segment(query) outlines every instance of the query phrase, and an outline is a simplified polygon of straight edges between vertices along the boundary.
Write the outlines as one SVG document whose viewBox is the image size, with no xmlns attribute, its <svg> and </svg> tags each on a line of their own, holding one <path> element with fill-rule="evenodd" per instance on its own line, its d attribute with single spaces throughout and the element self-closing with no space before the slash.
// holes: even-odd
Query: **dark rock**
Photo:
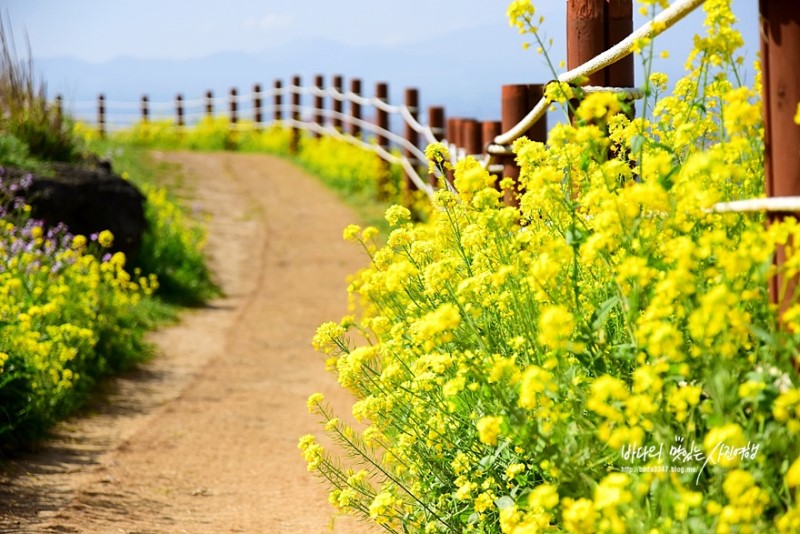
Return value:
<svg viewBox="0 0 800 534">
<path fill-rule="evenodd" d="M 92 162 L 80 164 L 54 163 L 50 165 L 52 176 L 42 176 L 32 173 L 32 185 L 25 191 L 20 191 L 31 208 L 32 217 L 43 220 L 48 226 L 54 226 L 60 222 L 66 224 L 71 234 L 81 234 L 87 236 L 108 229 L 114 234 L 113 250 L 123 252 L 130 258 L 134 258 L 139 250 L 143 233 L 147 226 L 144 214 L 145 197 L 133 184 L 112 172 L 109 163 Z M 29 173 L 16 169 L 5 169 L 9 178 L 21 178 Z"/>
</svg>

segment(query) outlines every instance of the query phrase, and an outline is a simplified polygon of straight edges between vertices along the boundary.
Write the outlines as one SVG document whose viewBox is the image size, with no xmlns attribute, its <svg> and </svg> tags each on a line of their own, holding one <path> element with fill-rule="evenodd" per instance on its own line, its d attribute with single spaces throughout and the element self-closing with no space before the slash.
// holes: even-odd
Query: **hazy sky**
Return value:
<svg viewBox="0 0 800 534">
<path fill-rule="evenodd" d="M 9 13 L 15 33 L 29 32 L 35 57 L 70 56 L 91 60 L 103 60 L 122 55 L 179 59 L 204 56 L 221 51 L 240 51 L 257 52 L 269 47 L 311 37 L 331 39 L 349 44 L 395 45 L 423 40 L 435 34 L 482 25 L 495 20 L 505 20 L 506 0 L 405 0 L 401 2 L 373 0 L 307 0 L 302 2 L 262 0 L 0 0 L 0 5 Z"/>
<path fill-rule="evenodd" d="M 258 52 L 270 47 L 310 38 L 324 38 L 355 45 L 397 45 L 425 41 L 438 34 L 492 24 L 505 24 L 505 12 L 510 0 L 404 0 L 400 2 L 384 0 L 308 0 L 299 2 L 283 0 L 0 0 L 0 10 L 9 16 L 18 41 L 27 33 L 31 41 L 35 57 L 42 58 L 66 56 L 98 62 L 119 56 L 180 59 L 205 56 L 220 51 Z M 756 35 L 757 3 L 752 0 L 734 0 L 734 8 L 742 22 L 744 35 Z M 546 26 L 564 25 L 565 2 L 561 0 L 540 0 L 534 2 L 547 17 Z M 673 30 L 678 39 L 691 39 L 701 17 L 695 16 L 695 22 Z M 439 61 L 432 50 L 431 61 Z"/>
<path fill-rule="evenodd" d="M 507 24 L 506 11 L 510 0 L 280 0 L 0 0 L 0 12 L 7 16 L 22 52 L 25 35 L 30 39 L 36 67 L 52 94 L 63 94 L 68 102 L 91 101 L 101 91 L 111 100 L 134 101 L 146 92 L 155 100 L 168 101 L 178 91 L 197 98 L 208 88 L 218 94 L 233 85 L 241 87 L 301 73 L 306 81 L 311 74 L 361 76 L 366 87 L 378 80 L 390 82 L 396 100 L 402 87 L 419 87 L 423 106 L 445 103 L 449 113 L 486 119 L 499 117 L 500 85 L 510 83 L 540 83 L 554 77 L 533 50 L 522 50 L 523 38 Z M 653 69 L 668 73 L 672 82 L 684 74 L 683 64 L 696 33 L 703 33 L 703 12 L 699 9 L 656 40 L 656 51 L 669 50 L 670 59 L 654 59 Z M 544 33 L 555 38 L 550 56 L 555 64 L 566 58 L 565 30 L 566 0 L 533 0 L 545 20 Z M 746 44 L 746 81 L 752 80 L 752 62 L 759 47 L 756 0 L 732 0 Z M 108 60 L 122 57 L 152 60 L 177 60 L 206 57 L 223 52 L 239 53 L 216 58 L 214 62 L 149 63 L 121 60 L 106 64 Z M 245 67 L 241 52 L 271 63 Z M 54 57 L 96 62 L 88 67 Z M 641 81 L 641 59 L 636 59 L 637 79 Z M 284 59 L 284 67 L 275 64 L 276 57 Z M 635 27 L 646 20 L 637 14 Z"/>
</svg>

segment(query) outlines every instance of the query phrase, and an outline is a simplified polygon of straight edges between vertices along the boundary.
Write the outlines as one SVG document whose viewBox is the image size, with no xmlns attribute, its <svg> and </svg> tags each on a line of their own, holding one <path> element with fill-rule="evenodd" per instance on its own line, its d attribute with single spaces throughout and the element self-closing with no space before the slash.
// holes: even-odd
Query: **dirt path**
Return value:
<svg viewBox="0 0 800 534">
<path fill-rule="evenodd" d="M 322 360 L 310 347 L 310 339 L 319 322 L 340 318 L 346 311 L 346 277 L 364 264 L 364 257 L 341 239 L 341 229 L 357 217 L 316 181 L 284 161 L 263 155 L 171 153 L 156 156 L 180 164 L 192 195 L 211 216 L 208 245 L 214 269 L 227 296 L 207 308 L 187 313 L 179 324 L 154 335 L 160 354 L 152 363 L 111 383 L 106 402 L 98 403 L 91 414 L 60 425 L 54 439 L 43 444 L 41 450 L 14 461 L 0 472 L 0 532 L 154 533 L 159 532 L 220 533 L 224 532 L 317 534 L 330 531 L 332 513 L 323 488 L 307 471 L 296 446 L 299 436 L 320 428 L 305 407 L 306 396 L 319 389 L 336 405 L 345 406 L 349 399 L 336 385 L 334 377 L 324 372 Z M 335 520 L 333 532 L 352 534 L 369 531 L 348 517 Z"/>
</svg>

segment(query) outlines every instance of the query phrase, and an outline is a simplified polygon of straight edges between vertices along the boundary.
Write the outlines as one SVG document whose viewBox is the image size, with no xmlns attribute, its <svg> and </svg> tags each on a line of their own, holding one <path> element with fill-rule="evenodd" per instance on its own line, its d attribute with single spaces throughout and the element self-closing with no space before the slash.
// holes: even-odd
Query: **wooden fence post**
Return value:
<svg viewBox="0 0 800 534">
<path fill-rule="evenodd" d="M 178 127 L 181 128 L 185 125 L 184 122 L 184 116 L 183 97 L 180 93 L 176 95 L 176 102 L 175 100 L 176 108 L 176 122 Z"/>
<path fill-rule="evenodd" d="M 454 161 L 458 161 L 462 147 L 461 136 L 461 118 L 452 117 L 447 119 L 447 139 L 451 145 L 450 148 L 451 156 Z M 454 181 L 454 169 L 449 169 L 446 174 L 447 180 L 452 184 Z"/>
<path fill-rule="evenodd" d="M 465 151 L 466 155 L 471 155 L 479 158 L 483 153 L 482 134 L 480 122 L 474 119 L 463 119 L 461 122 L 461 131 L 460 136 L 463 147 Z"/>
<path fill-rule="evenodd" d="M 238 107 L 238 94 L 237 89 L 234 87 L 229 90 L 229 99 L 230 121 L 232 127 L 235 127 L 238 121 L 238 113 L 237 115 Z"/>
<path fill-rule="evenodd" d="M 260 129 L 260 127 L 263 121 L 262 108 L 262 104 L 261 85 L 257 83 L 253 85 L 253 113 L 256 130 Z"/>
<path fill-rule="evenodd" d="M 360 103 L 351 100 L 350 107 L 350 116 L 357 121 L 362 119 L 362 107 Z M 362 88 L 362 84 L 360 79 L 355 78 L 350 81 L 350 92 L 357 97 L 361 97 Z M 350 133 L 353 137 L 360 138 L 362 134 L 361 126 L 354 121 L 350 125 Z"/>
<path fill-rule="evenodd" d="M 490 144 L 493 144 L 495 138 L 502 133 L 502 125 L 501 121 L 493 121 L 483 121 L 481 131 L 482 132 L 481 139 L 484 152 Z M 496 188 L 500 191 L 499 178 L 495 184 Z M 490 169 L 486 169 L 492 174 L 498 174 Z"/>
<path fill-rule="evenodd" d="M 377 196 L 379 200 L 384 200 L 388 199 L 389 193 L 388 189 L 389 181 L 389 164 L 382 159 L 383 164 L 383 168 L 385 172 L 381 172 L 378 180 L 377 189 Z M 389 120 L 388 113 L 376 106 L 375 113 L 375 120 L 376 126 L 380 129 L 389 131 Z M 378 82 L 376 85 L 376 98 L 384 102 L 388 103 L 388 84 L 384 82 Z M 376 134 L 377 144 L 385 150 L 389 152 L 389 140 L 380 130 Z"/>
<path fill-rule="evenodd" d="M 630 34 L 633 28 L 633 0 L 567 0 L 567 68 L 573 69 L 590 60 L 619 42 Z M 624 87 L 631 87 L 634 83 L 634 66 L 633 55 L 629 55 L 612 65 L 589 76 L 588 82 L 590 85 Z"/>
<path fill-rule="evenodd" d="M 434 137 L 438 140 L 444 139 L 446 135 L 445 126 L 445 112 L 444 107 L 438 106 L 430 106 L 428 109 L 428 124 Z M 438 179 L 435 174 L 432 173 L 428 175 L 429 184 L 434 187 L 438 187 Z"/>
<path fill-rule="evenodd" d="M 633 0 L 608 0 L 606 16 L 606 49 L 610 48 L 617 44 L 633 32 Z M 614 87 L 631 87 L 635 86 L 634 71 L 634 55 L 630 54 L 605 68 L 607 84 Z"/>
<path fill-rule="evenodd" d="M 332 106 L 334 114 L 332 124 L 336 130 L 341 132 L 343 129 L 343 122 L 341 116 L 343 109 L 343 101 L 338 98 L 333 98 Z M 340 94 L 341 94 L 343 89 L 343 77 L 340 75 L 334 75 L 332 81 L 333 90 Z"/>
<path fill-rule="evenodd" d="M 488 120 L 482 122 L 481 127 L 482 134 L 481 135 L 481 141 L 484 151 L 487 149 L 490 144 L 493 144 L 495 137 L 499 136 L 502 132 L 502 125 L 501 121 Z"/>
<path fill-rule="evenodd" d="M 793 121 L 800 97 L 800 11 L 794 3 L 777 0 L 759 0 L 761 27 L 761 54 L 763 78 L 763 107 L 765 134 L 765 176 L 767 195 L 771 197 L 800 196 L 800 127 Z M 788 307 L 798 282 L 796 278 L 784 280 L 779 276 L 772 279 L 770 285 L 771 298 L 783 311 Z M 775 263 L 779 267 L 787 260 L 785 248 L 780 246 L 776 252 Z M 787 213 L 771 213 L 769 219 L 773 222 L 781 219 Z M 786 285 L 785 294 L 780 290 Z"/>
<path fill-rule="evenodd" d="M 540 100 L 544 91 L 544 85 L 538 84 L 515 84 L 502 86 L 501 119 L 502 130 L 507 131 L 514 126 L 527 115 L 528 111 Z M 518 181 L 520 169 L 516 166 L 513 154 L 500 156 L 499 160 L 504 166 L 504 177 L 512 178 L 514 182 L 512 189 L 505 189 L 505 202 L 509 205 L 518 205 Z M 547 121 L 545 115 L 523 134 L 532 141 L 547 142 Z"/>
<path fill-rule="evenodd" d="M 407 88 L 405 91 L 405 105 L 413 118 L 418 120 L 419 112 L 419 91 L 415 88 Z M 404 204 L 409 208 L 413 200 L 412 193 L 418 190 L 417 185 L 413 182 L 410 174 L 404 173 Z M 405 121 L 405 138 L 409 143 L 415 147 L 419 147 L 419 133 Z M 408 148 L 404 148 L 404 155 L 415 169 L 419 167 L 420 162 L 417 156 Z"/>
<path fill-rule="evenodd" d="M 106 133 L 105 104 L 105 96 L 101 93 L 98 97 L 97 114 L 98 112 L 98 133 L 100 138 L 105 138 Z"/>
<path fill-rule="evenodd" d="M 515 85 L 502 85 L 501 120 L 502 131 L 507 131 L 519 122 L 528 112 L 527 101 L 528 90 L 527 85 L 515 84 Z M 514 182 L 511 189 L 505 189 L 504 194 L 505 203 L 508 205 L 518 205 L 518 198 L 516 193 L 520 171 L 519 167 L 515 164 L 513 155 L 502 155 L 499 159 L 504 166 L 503 176 L 506 178 L 511 178 Z"/>
<path fill-rule="evenodd" d="M 141 112 L 141 119 L 142 123 L 148 123 L 149 119 L 149 99 L 147 95 L 142 95 L 141 100 L 140 108 Z"/>
<path fill-rule="evenodd" d="M 282 81 L 277 78 L 274 82 L 274 86 L 275 92 L 273 96 L 273 118 L 276 123 L 281 123 L 283 115 L 282 110 Z"/>
<path fill-rule="evenodd" d="M 606 0 L 567 0 L 567 68 L 571 69 L 594 57 L 605 49 L 605 6 Z M 605 71 L 599 71 L 589 76 L 588 84 L 601 86 L 606 84 L 606 78 Z"/>
<path fill-rule="evenodd" d="M 298 75 L 293 76 L 291 81 L 292 85 L 291 92 L 291 111 L 290 115 L 291 120 L 298 122 L 301 120 L 301 113 L 300 109 L 301 103 L 301 93 L 300 95 L 301 77 Z M 291 129 L 290 152 L 294 154 L 298 152 L 299 148 L 300 135 L 300 131 L 296 124 L 292 124 Z"/>
<path fill-rule="evenodd" d="M 323 113 L 324 103 L 324 97 L 320 94 L 315 94 L 313 99 L 314 105 L 313 122 L 322 128 L 324 125 L 324 117 Z M 316 75 L 314 79 L 314 87 L 321 91 L 324 89 L 324 79 L 322 75 Z M 319 132 L 314 132 L 314 137 L 318 138 L 323 135 Z"/>
<path fill-rule="evenodd" d="M 213 93 L 211 90 L 207 90 L 205 94 L 205 112 L 206 116 L 209 120 L 213 119 L 214 112 Z"/>
</svg>

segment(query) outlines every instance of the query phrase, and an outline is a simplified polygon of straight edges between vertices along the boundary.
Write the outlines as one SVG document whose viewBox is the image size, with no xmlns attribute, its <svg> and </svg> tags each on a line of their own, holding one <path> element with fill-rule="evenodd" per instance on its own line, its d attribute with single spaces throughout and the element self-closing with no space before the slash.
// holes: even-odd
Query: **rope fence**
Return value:
<svg viewBox="0 0 800 534">
<path fill-rule="evenodd" d="M 100 134 L 132 126 L 137 118 L 143 122 L 173 120 L 176 127 L 196 124 L 209 117 L 216 117 L 215 110 L 227 108 L 231 129 L 243 130 L 279 124 L 292 128 L 295 149 L 298 130 L 334 137 L 373 151 L 385 161 L 403 166 L 406 176 L 406 189 L 423 191 L 431 197 L 438 182 L 435 177 L 424 178 L 425 155 L 420 145 L 441 142 L 449 149 L 454 162 L 468 155 L 475 156 L 489 171 L 517 180 L 519 172 L 510 145 L 522 135 L 545 143 L 547 134 L 546 113 L 551 104 L 543 84 L 503 85 L 500 121 L 479 121 L 469 118 L 445 117 L 444 107 L 429 106 L 426 121 L 420 120 L 417 89 L 407 89 L 405 104 L 393 104 L 388 101 L 388 85 L 376 84 L 374 96 L 364 96 L 360 79 L 350 79 L 350 90 L 345 90 L 343 76 L 333 76 L 331 85 L 324 87 L 322 76 L 317 75 L 313 85 L 301 85 L 299 76 L 294 76 L 288 84 L 276 79 L 271 89 L 256 84 L 248 95 L 231 88 L 228 95 L 214 97 L 210 90 L 201 98 L 184 99 L 179 93 L 174 101 L 152 102 L 144 95 L 139 102 L 108 100 L 101 94 L 96 101 L 73 101 L 68 108 L 74 118 L 97 125 Z M 579 86 L 580 93 L 614 92 L 632 101 L 644 97 L 642 89 L 632 87 L 633 67 L 630 56 L 641 39 L 652 39 L 677 23 L 702 4 L 704 0 L 677 0 L 639 28 L 632 29 L 632 0 L 567 0 L 568 70 L 549 83 L 575 84 L 588 79 L 591 84 Z M 767 199 L 752 199 L 718 204 L 714 210 L 720 212 L 795 212 L 800 209 L 800 186 L 789 186 L 790 193 Z M 786 8 L 779 0 L 761 1 L 761 18 L 781 21 L 787 17 Z M 772 79 L 784 74 L 777 68 L 768 69 L 769 63 L 778 64 L 775 53 L 764 58 L 767 92 Z M 239 122 L 242 112 L 248 112 L 249 122 Z M 779 185 L 767 189 L 778 192 L 788 189 Z M 390 116 L 394 118 L 399 128 L 390 128 Z M 590 12 L 598 20 L 583 20 Z M 762 41 L 769 41 L 769 34 L 762 31 Z M 507 203 L 514 203 L 513 196 L 506 196 Z M 586 35 L 587 31 L 598 31 L 599 35 Z M 778 87 L 781 82 L 772 81 L 771 87 Z M 302 103 L 303 96 L 314 104 Z M 446 182 L 450 185 L 453 178 L 450 174 Z"/>
</svg>

